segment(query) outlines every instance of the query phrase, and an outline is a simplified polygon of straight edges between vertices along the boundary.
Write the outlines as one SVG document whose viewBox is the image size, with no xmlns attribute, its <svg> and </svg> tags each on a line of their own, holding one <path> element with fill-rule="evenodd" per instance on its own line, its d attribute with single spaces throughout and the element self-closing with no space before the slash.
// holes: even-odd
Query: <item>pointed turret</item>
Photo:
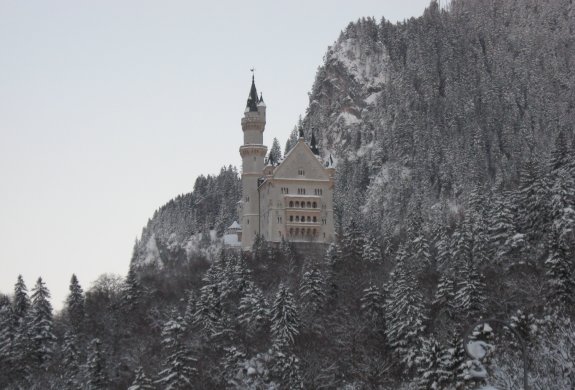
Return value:
<svg viewBox="0 0 575 390">
<path fill-rule="evenodd" d="M 254 112 L 257 111 L 258 101 L 257 90 L 255 84 L 255 78 L 252 74 L 252 82 L 250 92 L 247 100 L 246 111 Z"/>
</svg>

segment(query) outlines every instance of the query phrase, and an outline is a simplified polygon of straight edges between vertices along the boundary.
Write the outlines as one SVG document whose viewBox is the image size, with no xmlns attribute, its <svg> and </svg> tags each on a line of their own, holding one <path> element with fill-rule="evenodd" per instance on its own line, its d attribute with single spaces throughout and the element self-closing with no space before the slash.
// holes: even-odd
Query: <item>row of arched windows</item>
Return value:
<svg viewBox="0 0 575 390">
<path fill-rule="evenodd" d="M 297 228 L 290 228 L 289 232 L 290 236 L 305 236 L 303 235 L 312 236 L 316 236 L 318 232 L 317 233 L 317 229 L 313 229 L 307 228 L 308 229 L 302 228 L 303 229 Z"/>
<path fill-rule="evenodd" d="M 317 222 L 317 218 L 316 216 L 310 217 L 312 216 L 295 216 L 295 218 L 292 214 L 290 217 L 290 222 Z"/>
<path fill-rule="evenodd" d="M 292 208 L 317 208 L 317 202 L 313 201 L 315 202 L 306 201 L 308 202 L 302 201 L 301 203 L 298 201 L 290 201 L 289 203 L 289 207 Z"/>
</svg>

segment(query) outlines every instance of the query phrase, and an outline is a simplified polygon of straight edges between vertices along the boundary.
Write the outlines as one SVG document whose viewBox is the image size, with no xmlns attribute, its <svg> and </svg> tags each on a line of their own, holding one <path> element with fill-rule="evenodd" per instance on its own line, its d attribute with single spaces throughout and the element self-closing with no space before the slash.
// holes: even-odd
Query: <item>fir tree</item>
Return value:
<svg viewBox="0 0 575 390">
<path fill-rule="evenodd" d="M 8 388 L 8 382 L 12 375 L 15 363 L 13 353 L 13 342 L 15 329 L 14 322 L 13 313 L 10 301 L 7 299 L 3 300 L 0 296 L 0 370 L 3 374 L 0 378 L 0 388 Z"/>
<path fill-rule="evenodd" d="M 82 324 L 84 320 L 85 313 L 84 304 L 84 296 L 83 291 L 81 287 L 75 274 L 73 274 L 71 278 L 69 289 L 70 292 L 66 300 L 66 312 L 71 325 L 74 330 L 78 333 Z"/>
<path fill-rule="evenodd" d="M 377 265 L 381 264 L 382 260 L 382 254 L 380 249 L 376 241 L 373 237 L 370 237 L 365 240 L 363 247 L 362 256 L 363 261 L 371 265 Z"/>
<path fill-rule="evenodd" d="M 294 342 L 294 337 L 299 334 L 299 326 L 300 322 L 297 313 L 293 296 L 285 285 L 281 284 L 276 295 L 271 312 L 271 331 L 276 343 L 286 344 L 290 344 Z"/>
<path fill-rule="evenodd" d="M 471 260 L 467 260 L 461 274 L 461 280 L 458 285 L 458 289 L 455 298 L 455 305 L 462 316 L 470 318 L 477 318 L 485 312 L 485 299 L 486 289 L 483 275 L 479 271 L 476 264 Z"/>
<path fill-rule="evenodd" d="M 244 326 L 249 336 L 253 336 L 265 328 L 269 321 L 269 311 L 267 307 L 267 303 L 260 288 L 254 285 L 253 284 L 246 292 L 244 296 L 240 299 L 239 308 L 239 314 L 238 319 L 240 324 Z"/>
<path fill-rule="evenodd" d="M 32 346 L 32 357 L 38 367 L 46 368 L 54 352 L 56 338 L 53 332 L 52 307 L 49 301 L 50 295 L 49 291 L 40 277 L 32 291 L 31 301 L 32 300 L 31 314 L 30 335 Z"/>
<path fill-rule="evenodd" d="M 386 334 L 391 346 L 399 356 L 402 361 L 410 367 L 414 362 L 419 346 L 419 340 L 425 329 L 425 325 L 426 317 L 424 313 L 423 297 L 421 293 L 421 289 L 417 286 L 417 282 L 412 273 L 407 269 L 405 249 L 399 248 L 396 258 L 396 265 L 393 272 L 390 276 L 390 280 L 388 288 L 389 293 L 386 303 L 386 321 L 387 325 Z"/>
<path fill-rule="evenodd" d="M 14 296 L 13 309 L 14 317 L 17 323 L 18 324 L 22 323 L 27 314 L 28 310 L 30 307 L 30 300 L 28 296 L 27 288 L 21 275 L 18 275 L 17 281 L 15 285 L 14 292 Z"/>
<path fill-rule="evenodd" d="M 270 375 L 271 379 L 275 379 L 275 382 L 281 384 L 281 388 L 292 389 L 303 389 L 303 386 L 301 374 L 301 369 L 299 359 L 289 349 L 288 344 L 280 343 L 274 345 L 272 349 Z"/>
<path fill-rule="evenodd" d="M 281 159 L 281 149 L 278 141 L 276 137 L 273 140 L 272 146 L 268 155 L 268 163 L 272 165 L 278 165 Z"/>
<path fill-rule="evenodd" d="M 151 380 L 146 376 L 144 371 L 142 367 L 138 367 L 136 371 L 134 380 L 128 390 L 154 390 L 155 388 Z"/>
<path fill-rule="evenodd" d="M 75 389 L 80 387 L 80 383 L 79 376 L 81 364 L 81 354 L 79 349 L 78 338 L 74 332 L 67 331 L 64 335 L 61 354 L 62 354 L 62 366 L 64 369 L 64 379 L 68 388 Z"/>
<path fill-rule="evenodd" d="M 448 347 L 446 351 L 445 357 L 442 361 L 442 368 L 446 375 L 445 382 L 441 381 L 446 385 L 450 385 L 455 389 L 459 390 L 463 389 L 467 380 L 465 379 L 466 363 L 468 359 L 468 356 L 463 347 L 463 342 L 457 334 L 453 334 L 450 339 Z"/>
<path fill-rule="evenodd" d="M 550 301 L 567 308 L 571 307 L 574 301 L 575 287 L 575 282 L 573 279 L 574 271 L 574 267 L 572 259 L 573 255 L 569 249 L 562 241 L 559 229 L 553 229 L 550 234 L 549 243 L 549 255 L 545 263 L 547 279 L 547 288 Z"/>
<path fill-rule="evenodd" d="M 360 308 L 363 315 L 367 320 L 377 325 L 377 328 L 383 328 L 384 317 L 385 307 L 385 300 L 383 295 L 379 288 L 374 285 L 371 285 L 367 288 L 363 290 L 363 295 L 360 300 Z"/>
<path fill-rule="evenodd" d="M 139 280 L 134 267 L 131 266 L 129 270 L 122 289 L 122 306 L 127 312 L 131 312 L 137 309 L 143 300 L 144 290 Z"/>
<path fill-rule="evenodd" d="M 195 374 L 197 370 L 193 366 L 196 361 L 184 343 L 183 336 L 185 331 L 184 320 L 174 311 L 171 317 L 164 325 L 162 329 L 162 345 L 164 350 L 167 354 L 163 364 L 164 369 L 158 374 L 158 379 L 154 382 L 163 389 L 170 390 L 188 389 L 192 387 Z"/>
<path fill-rule="evenodd" d="M 423 341 L 421 350 L 417 360 L 418 367 L 417 371 L 419 379 L 418 384 L 419 389 L 424 390 L 435 389 L 439 389 L 443 388 L 443 384 L 447 382 L 449 378 L 449 372 L 445 369 L 446 363 L 449 358 L 449 354 L 442 350 L 436 339 L 430 338 Z"/>
<path fill-rule="evenodd" d="M 87 364 L 87 373 L 88 375 L 87 386 L 89 390 L 104 390 L 108 388 L 109 382 L 106 370 L 106 365 L 104 353 L 102 350 L 102 343 L 97 337 L 90 342 L 88 359 Z"/>
<path fill-rule="evenodd" d="M 454 300 L 457 290 L 457 283 L 451 276 L 447 271 L 440 277 L 434 299 L 433 304 L 440 308 L 445 308 L 451 316 L 454 314 Z"/>
</svg>

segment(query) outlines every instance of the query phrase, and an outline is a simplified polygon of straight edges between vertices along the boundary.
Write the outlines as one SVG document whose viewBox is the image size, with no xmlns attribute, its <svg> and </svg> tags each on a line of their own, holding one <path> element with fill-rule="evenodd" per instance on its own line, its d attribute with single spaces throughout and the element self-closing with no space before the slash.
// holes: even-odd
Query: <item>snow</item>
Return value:
<svg viewBox="0 0 575 390">
<path fill-rule="evenodd" d="M 235 221 L 227 228 L 230 229 L 241 229 L 241 227 L 237 221 Z"/>
<path fill-rule="evenodd" d="M 350 125 L 359 123 L 362 121 L 354 115 L 348 112 L 343 112 L 338 115 L 337 120 L 343 119 L 346 125 Z"/>
<path fill-rule="evenodd" d="M 467 345 L 467 349 L 470 355 L 471 356 L 475 359 L 481 359 L 486 355 L 489 350 L 491 350 L 491 345 L 483 341 L 470 341 Z"/>
<path fill-rule="evenodd" d="M 371 105 L 375 104 L 378 98 L 381 94 L 381 92 L 376 92 L 374 93 L 373 93 L 366 98 L 365 97 L 364 101 L 367 105 Z"/>
<path fill-rule="evenodd" d="M 241 244 L 238 238 L 237 234 L 227 234 L 223 236 L 223 239 L 224 245 L 229 246 L 235 247 L 237 246 L 241 246 Z"/>
<path fill-rule="evenodd" d="M 485 385 L 487 386 L 483 386 L 477 390 L 497 390 L 496 388 L 490 385 Z"/>
</svg>

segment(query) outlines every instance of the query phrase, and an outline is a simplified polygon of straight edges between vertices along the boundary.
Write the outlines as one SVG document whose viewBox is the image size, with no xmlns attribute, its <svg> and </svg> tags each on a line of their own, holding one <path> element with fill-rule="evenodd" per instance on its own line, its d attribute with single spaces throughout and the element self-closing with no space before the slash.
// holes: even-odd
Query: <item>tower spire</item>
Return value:
<svg viewBox="0 0 575 390">
<path fill-rule="evenodd" d="M 250 92 L 247 100 L 246 111 L 248 110 L 253 112 L 257 111 L 258 97 L 257 90 L 255 84 L 254 68 L 251 69 L 252 73 L 252 82 Z"/>
</svg>

